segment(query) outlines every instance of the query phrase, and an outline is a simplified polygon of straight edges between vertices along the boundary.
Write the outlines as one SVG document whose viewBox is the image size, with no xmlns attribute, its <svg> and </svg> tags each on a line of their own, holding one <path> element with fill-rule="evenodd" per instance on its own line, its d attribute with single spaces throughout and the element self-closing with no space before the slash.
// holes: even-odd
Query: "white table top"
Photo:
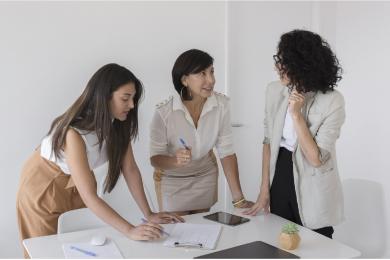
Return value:
<svg viewBox="0 0 390 260">
<path fill-rule="evenodd" d="M 289 221 L 278 216 L 271 214 L 250 217 L 240 214 L 240 210 L 235 210 L 234 214 L 243 216 L 252 219 L 248 222 L 234 227 L 223 225 L 222 231 L 215 250 L 211 250 L 190 248 L 171 248 L 163 246 L 163 240 L 155 241 L 133 241 L 125 237 L 119 232 L 109 226 L 100 228 L 68 233 L 39 237 L 24 240 L 23 243 L 31 258 L 64 258 L 62 247 L 62 243 L 70 243 L 89 242 L 92 236 L 98 234 L 103 234 L 108 238 L 114 240 L 121 252 L 124 258 L 191 258 L 240 245 L 254 241 L 263 241 L 274 246 L 278 247 L 278 239 L 282 226 Z M 360 252 L 348 246 L 314 232 L 309 229 L 299 226 L 301 241 L 298 248 L 290 252 L 302 258 L 354 258 L 360 256 Z M 185 216 L 186 222 L 191 223 L 215 223 L 201 217 L 211 213 L 201 213 L 199 214 Z"/>
</svg>

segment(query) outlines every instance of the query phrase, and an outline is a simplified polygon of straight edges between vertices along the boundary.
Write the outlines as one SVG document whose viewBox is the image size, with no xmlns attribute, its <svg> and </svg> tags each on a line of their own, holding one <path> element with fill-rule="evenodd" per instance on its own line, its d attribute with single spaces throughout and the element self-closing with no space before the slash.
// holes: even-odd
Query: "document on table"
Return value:
<svg viewBox="0 0 390 260">
<path fill-rule="evenodd" d="M 95 246 L 88 243 L 66 243 L 62 245 L 63 251 L 66 259 L 98 259 L 102 258 L 107 259 L 121 259 L 123 258 L 117 246 L 111 239 L 107 239 L 106 243 L 101 246 Z"/>
<path fill-rule="evenodd" d="M 172 229 L 169 236 L 164 243 L 164 246 L 173 247 L 190 247 L 210 249 L 215 249 L 217 242 L 221 232 L 222 226 L 215 224 L 199 224 L 181 223 L 177 223 Z"/>
</svg>

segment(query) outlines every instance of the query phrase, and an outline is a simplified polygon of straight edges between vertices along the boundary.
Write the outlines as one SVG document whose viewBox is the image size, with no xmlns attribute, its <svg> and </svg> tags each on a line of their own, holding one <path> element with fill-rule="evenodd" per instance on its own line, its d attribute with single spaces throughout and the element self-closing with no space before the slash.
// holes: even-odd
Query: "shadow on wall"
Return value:
<svg viewBox="0 0 390 260">
<path fill-rule="evenodd" d="M 346 221 L 335 227 L 335 233 L 334 238 L 339 241 L 344 243 L 362 252 L 361 258 L 378 258 L 383 257 L 386 251 L 387 239 L 386 233 L 387 227 L 384 204 L 384 195 L 382 185 L 376 182 L 362 179 L 347 179 L 343 181 L 343 188 L 345 204 L 345 213 Z"/>
</svg>

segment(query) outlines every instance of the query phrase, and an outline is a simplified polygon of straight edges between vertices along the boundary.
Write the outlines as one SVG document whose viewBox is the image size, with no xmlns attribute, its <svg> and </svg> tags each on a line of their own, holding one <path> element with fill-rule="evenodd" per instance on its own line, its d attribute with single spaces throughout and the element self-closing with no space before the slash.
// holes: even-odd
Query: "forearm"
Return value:
<svg viewBox="0 0 390 260">
<path fill-rule="evenodd" d="M 320 158 L 319 149 L 312 135 L 311 134 L 303 117 L 300 113 L 296 115 L 292 115 L 294 127 L 297 135 L 298 141 L 298 142 L 305 157 L 310 164 L 315 167 L 319 167 L 321 164 Z"/>
<path fill-rule="evenodd" d="M 91 196 L 90 198 L 84 199 L 83 200 L 86 206 L 97 216 L 106 223 L 121 232 L 125 234 L 131 229 L 135 227 L 123 218 L 115 211 L 103 200 L 97 196 Z"/>
<path fill-rule="evenodd" d="M 145 217 L 148 217 L 152 212 L 150 208 L 149 204 L 145 195 L 145 192 L 141 175 L 138 169 L 132 169 L 134 170 L 130 170 L 130 173 L 125 175 L 125 180 L 130 191 L 135 201 Z"/>
<path fill-rule="evenodd" d="M 231 191 L 232 195 L 234 201 L 241 199 L 243 196 L 239 178 L 239 173 L 238 169 L 237 158 L 235 154 L 224 157 L 224 158 L 221 159 L 221 163 L 223 167 L 224 173 L 226 177 L 229 187 Z"/>
<path fill-rule="evenodd" d="M 164 155 L 156 155 L 150 158 L 152 166 L 159 169 L 166 170 L 174 169 L 178 168 L 177 161 L 176 157 L 172 156 Z"/>
<path fill-rule="evenodd" d="M 264 144 L 263 146 L 262 165 L 262 173 L 261 190 L 265 189 L 269 190 L 270 184 L 270 144 Z"/>
</svg>

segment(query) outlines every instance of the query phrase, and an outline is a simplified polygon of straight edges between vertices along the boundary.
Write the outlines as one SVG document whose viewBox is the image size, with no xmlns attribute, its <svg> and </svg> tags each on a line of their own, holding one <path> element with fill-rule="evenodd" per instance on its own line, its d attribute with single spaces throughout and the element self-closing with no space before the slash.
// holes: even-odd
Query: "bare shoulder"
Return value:
<svg viewBox="0 0 390 260">
<path fill-rule="evenodd" d="M 85 149 L 85 143 L 79 132 L 74 129 L 75 128 L 70 127 L 67 131 L 66 135 L 65 149 L 69 149 L 70 148 L 73 150 L 72 148 L 77 148 L 75 149 L 81 148 Z"/>
</svg>

